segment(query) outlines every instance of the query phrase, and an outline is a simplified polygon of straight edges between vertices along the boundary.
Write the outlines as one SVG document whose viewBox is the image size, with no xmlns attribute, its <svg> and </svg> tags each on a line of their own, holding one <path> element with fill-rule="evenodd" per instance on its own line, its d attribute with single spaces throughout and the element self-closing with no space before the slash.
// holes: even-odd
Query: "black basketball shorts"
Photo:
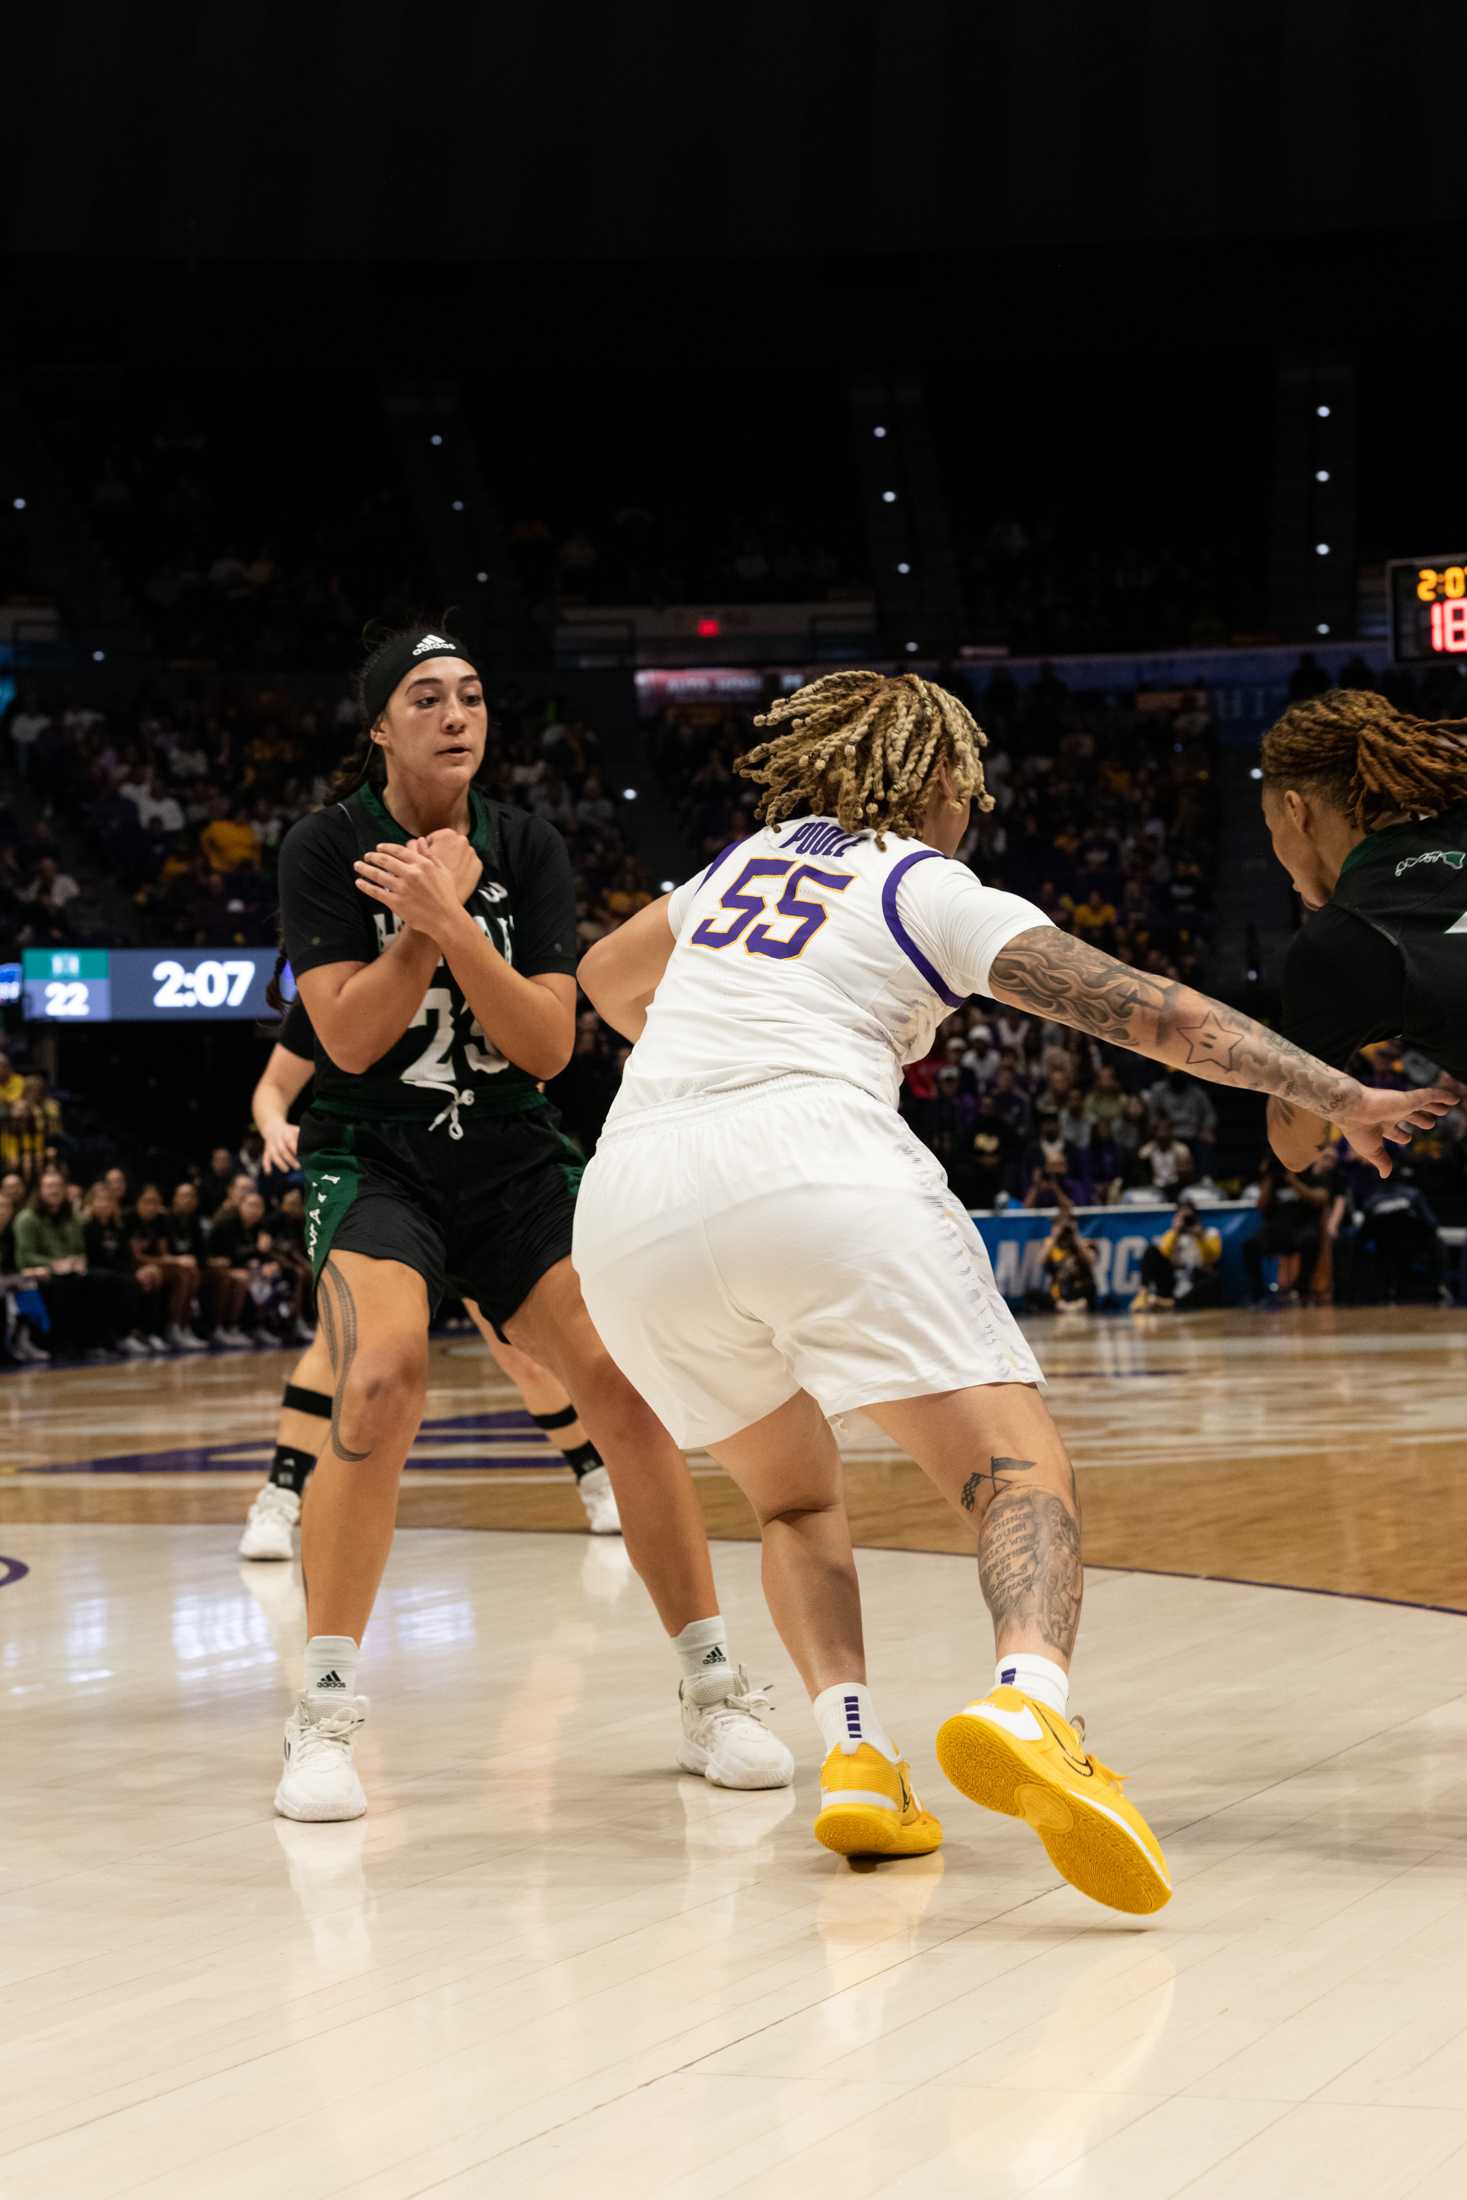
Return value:
<svg viewBox="0 0 1467 2200">
<path fill-rule="evenodd" d="M 306 1245 L 316 1277 L 333 1251 L 404 1263 L 424 1277 L 432 1308 L 448 1291 L 473 1300 L 500 1333 L 543 1275 L 570 1253 L 575 1200 L 583 1167 L 583 1157 L 561 1131 L 554 1109 L 547 1104 L 524 1113 L 489 1116 L 454 1140 L 445 1124 L 431 1131 L 424 1122 L 344 1121 L 309 1111 L 302 1122 L 299 1151 L 306 1182 Z"/>
</svg>

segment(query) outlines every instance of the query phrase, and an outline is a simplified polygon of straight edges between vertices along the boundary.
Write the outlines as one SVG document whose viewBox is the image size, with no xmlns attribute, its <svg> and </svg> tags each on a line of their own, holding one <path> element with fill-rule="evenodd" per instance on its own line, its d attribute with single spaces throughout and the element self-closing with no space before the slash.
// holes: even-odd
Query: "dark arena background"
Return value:
<svg viewBox="0 0 1467 2200">
<path fill-rule="evenodd" d="M 731 1633 L 796 1758 L 795 1786 L 742 1794 L 676 1773 L 677 1673 L 619 1535 L 598 1535 L 554 1437 L 449 1296 L 362 1673 L 369 1817 L 307 1825 L 270 1808 L 306 1630 L 300 1564 L 239 1555 L 313 1315 L 300 1170 L 271 1164 L 250 1107 L 274 1039 L 279 846 L 361 740 L 352 684 L 372 622 L 422 620 L 473 648 L 490 706 L 483 790 L 556 826 L 571 852 L 584 950 L 752 831 L 756 790 L 733 768 L 767 705 L 829 670 L 914 671 L 962 698 L 986 732 L 990 791 L 959 859 L 1094 946 L 1277 1026 L 1302 909 L 1261 817 L 1260 741 L 1287 706 L 1341 688 L 1425 720 L 1467 721 L 1467 307 L 1458 18 L 1344 5 L 916 5 L 624 11 L 212 10 L 180 27 L 65 5 L 13 26 L 0 361 L 0 1330 L 0 2193 L 8 2200 L 534 2194 L 1451 2195 L 1467 2190 L 1467 1109 L 1418 1134 L 1385 1184 L 1336 1137 L 1298 1174 L 1271 1154 L 1263 1103 L 977 996 L 904 1072 L 900 1111 L 970 1213 L 1040 1362 L 1076 1472 L 1089 1574 L 1074 1694 L 1165 1843 L 1176 1896 L 1154 1921 L 1087 1905 L 1030 1839 L 947 1788 L 930 1738 L 990 1673 L 971 1526 L 868 1418 L 839 1422 L 873 1678 L 948 1840 L 933 1856 L 852 1869 L 809 1839 L 820 1757 L 800 1682 L 761 1599 L 755 1513 L 707 1453 L 689 1458 Z M 547 1088 L 578 1160 L 593 1155 L 629 1049 L 581 995 L 572 1058 Z M 1406 1089 L 1444 1068 L 1399 1033 L 1354 1059 L 1364 1083 Z"/>
</svg>

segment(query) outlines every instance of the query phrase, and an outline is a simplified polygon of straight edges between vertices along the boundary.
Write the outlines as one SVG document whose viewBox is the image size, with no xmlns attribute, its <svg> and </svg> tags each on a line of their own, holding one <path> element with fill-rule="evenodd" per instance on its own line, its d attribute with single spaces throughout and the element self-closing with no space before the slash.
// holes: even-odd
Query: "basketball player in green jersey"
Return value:
<svg viewBox="0 0 1467 2200">
<path fill-rule="evenodd" d="M 1284 970 L 1282 1028 L 1287 1039 L 1333 1067 L 1343 1068 L 1358 1049 L 1380 1039 L 1400 1040 L 1430 1058 L 1454 1080 L 1467 1085 L 1467 721 L 1430 722 L 1403 713 L 1374 691 L 1334 690 L 1288 709 L 1262 741 L 1263 811 L 1275 851 L 1310 915 L 1290 946 Z M 1275 1096 L 1268 1101 L 1269 1136 L 1275 1154 L 1291 1170 L 1302 1170 L 1333 1141 L 1334 1127 L 1320 1116 Z"/>
<path fill-rule="evenodd" d="M 271 1473 L 252 1503 L 238 1549 L 242 1560 L 290 1562 L 306 1486 L 325 1438 L 332 1407 L 332 1379 L 326 1337 L 319 1332 L 289 1374 L 284 1388 Z M 466 1307 L 495 1362 L 518 1391 L 530 1417 L 560 1451 L 574 1477 L 592 1535 L 619 1535 L 620 1523 L 609 1475 L 563 1389 L 531 1358 L 505 1343 L 470 1300 Z M 298 1169 L 298 1128 L 289 1115 L 314 1073 L 314 1037 L 302 1002 L 293 999 L 281 1023 L 265 1069 L 253 1090 L 251 1114 L 263 1141 L 265 1167 L 289 1173 Z"/>
</svg>

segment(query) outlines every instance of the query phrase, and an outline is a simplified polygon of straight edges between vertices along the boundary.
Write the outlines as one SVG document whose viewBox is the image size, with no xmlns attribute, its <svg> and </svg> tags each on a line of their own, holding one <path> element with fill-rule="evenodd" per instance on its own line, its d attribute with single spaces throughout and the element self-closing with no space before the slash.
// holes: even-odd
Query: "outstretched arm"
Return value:
<svg viewBox="0 0 1467 2200">
<path fill-rule="evenodd" d="M 1267 1105 L 1267 1126 L 1270 1145 L 1277 1158 L 1290 1172 L 1302 1170 L 1329 1147 L 1334 1136 L 1333 1127 L 1329 1119 L 1276 1095 L 1270 1095 Z"/>
<path fill-rule="evenodd" d="M 663 896 L 636 913 L 616 930 L 591 946 L 578 966 L 578 982 L 600 1017 L 624 1037 L 635 1042 L 641 1035 L 650 1003 L 676 944 L 668 916 L 669 896 Z"/>
<path fill-rule="evenodd" d="M 1340 1126 L 1350 1143 L 1385 1176 L 1391 1167 L 1382 1139 L 1406 1143 L 1409 1125 L 1428 1127 L 1455 1099 L 1448 1091 L 1381 1094 L 1319 1061 L 1253 1019 L 1181 983 L 1132 968 L 1050 925 L 1019 933 L 1002 948 L 992 963 L 988 987 L 995 998 L 1212 1081 L 1266 1092 Z"/>
</svg>

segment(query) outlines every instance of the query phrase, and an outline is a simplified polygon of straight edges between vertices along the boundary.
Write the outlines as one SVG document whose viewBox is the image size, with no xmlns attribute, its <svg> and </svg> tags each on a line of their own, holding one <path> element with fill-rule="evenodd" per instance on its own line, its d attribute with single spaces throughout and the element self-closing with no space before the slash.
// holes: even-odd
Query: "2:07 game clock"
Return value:
<svg viewBox="0 0 1467 2200">
<path fill-rule="evenodd" d="M 1387 569 L 1391 619 L 1392 653 L 1397 662 L 1412 663 L 1467 656 L 1467 555 L 1467 551 L 1437 557 L 1392 560 Z"/>
</svg>

